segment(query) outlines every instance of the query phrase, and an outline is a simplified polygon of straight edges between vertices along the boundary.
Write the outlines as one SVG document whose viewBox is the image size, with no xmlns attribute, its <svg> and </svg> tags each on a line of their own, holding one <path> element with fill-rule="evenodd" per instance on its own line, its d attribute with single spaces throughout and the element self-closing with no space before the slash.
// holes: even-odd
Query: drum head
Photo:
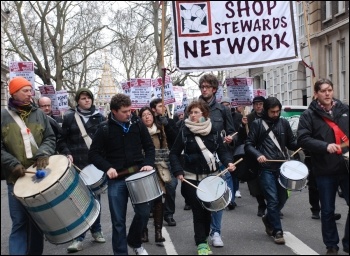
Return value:
<svg viewBox="0 0 350 256">
<path fill-rule="evenodd" d="M 45 177 L 38 179 L 35 174 L 30 173 L 26 173 L 25 176 L 19 178 L 16 182 L 14 186 L 14 193 L 16 197 L 24 198 L 32 196 L 44 191 L 50 187 L 59 180 L 68 168 L 70 163 L 67 157 L 62 155 L 54 155 L 49 158 L 49 165 L 45 169 L 46 173 Z M 31 166 L 26 171 L 36 172 L 36 167 Z"/>
<path fill-rule="evenodd" d="M 139 179 L 149 175 L 152 175 L 155 171 L 156 170 L 153 170 L 149 171 L 143 171 L 132 175 L 125 179 L 126 183 L 128 181 L 131 181 Z"/>
<path fill-rule="evenodd" d="M 295 181 L 304 179 L 308 174 L 308 169 L 306 165 L 299 161 L 293 160 L 285 162 L 281 166 L 281 175 Z"/>
<path fill-rule="evenodd" d="M 220 198 L 225 192 L 227 188 L 226 182 L 220 177 L 212 176 L 208 176 L 201 181 L 198 186 L 201 190 L 198 189 L 196 190 L 197 196 L 201 201 L 206 202 L 212 202 Z M 200 191 L 203 190 L 204 192 Z"/>
<path fill-rule="evenodd" d="M 96 168 L 93 164 L 91 164 L 87 166 L 81 171 L 80 176 L 84 182 L 85 184 L 89 186 L 94 184 L 100 180 L 103 176 L 104 173 L 100 170 Z"/>
</svg>

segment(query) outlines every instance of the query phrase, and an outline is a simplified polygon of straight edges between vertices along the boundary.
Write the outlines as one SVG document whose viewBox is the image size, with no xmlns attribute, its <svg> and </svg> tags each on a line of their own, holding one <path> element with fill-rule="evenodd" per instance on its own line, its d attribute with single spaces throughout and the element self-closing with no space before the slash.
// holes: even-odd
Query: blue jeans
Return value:
<svg viewBox="0 0 350 256">
<path fill-rule="evenodd" d="M 121 179 L 114 179 L 112 180 L 108 180 L 108 194 L 109 206 L 112 224 L 112 243 L 113 251 L 115 255 L 127 255 L 128 253 L 127 245 L 128 245 L 134 248 L 139 248 L 142 244 L 141 239 L 143 228 L 147 226 L 150 210 L 150 203 L 145 203 L 137 204 L 133 205 L 135 214 L 129 229 L 128 237 L 126 234 L 126 216 L 129 193 L 126 184 L 125 180 Z"/>
<path fill-rule="evenodd" d="M 44 240 L 43 233 L 40 229 L 34 222 L 25 208 L 21 203 L 13 194 L 14 184 L 8 184 L 8 198 L 10 215 L 12 222 L 12 226 L 11 233 L 9 239 L 9 255 L 42 255 L 43 251 L 44 244 Z"/>
<path fill-rule="evenodd" d="M 175 203 L 176 189 L 178 184 L 178 180 L 171 174 L 172 177 L 171 182 L 167 183 L 165 183 L 166 192 L 165 196 L 164 211 L 164 217 L 173 217 L 173 215 L 175 212 Z"/>
<path fill-rule="evenodd" d="M 102 231 L 101 226 L 100 220 L 102 208 L 101 202 L 101 198 L 99 194 L 96 198 L 99 202 L 100 203 L 100 207 L 101 211 L 100 211 L 96 220 L 90 228 L 91 233 L 101 232 Z M 87 230 L 86 232 L 85 232 L 76 238 L 76 240 L 81 241 L 83 241 L 86 235 Z"/>
<path fill-rule="evenodd" d="M 221 234 L 221 225 L 223 213 L 224 210 L 219 210 L 221 211 L 213 212 L 212 212 L 211 216 L 210 235 L 212 235 L 216 232 L 220 234 Z M 230 172 L 226 172 L 224 176 L 221 177 L 227 182 L 227 186 L 231 189 L 232 195 L 231 203 L 233 203 L 235 200 L 235 193 L 234 186 L 232 180 L 232 178 Z"/>
<path fill-rule="evenodd" d="M 336 222 L 334 218 L 335 206 L 336 194 L 339 185 L 342 189 L 344 198 L 349 207 L 349 174 L 343 174 L 345 175 L 327 176 L 317 176 L 316 179 L 319 195 L 321 207 L 321 215 L 322 231 L 323 241 L 327 248 L 334 248 L 339 249 L 338 245 L 339 239 Z M 349 249 L 349 212 L 348 212 L 345 229 L 344 237 L 342 241 L 343 247 Z"/>
<path fill-rule="evenodd" d="M 277 231 L 283 231 L 279 213 L 284 206 L 287 200 L 288 196 L 286 189 L 279 184 L 278 179 L 279 171 L 274 171 L 276 172 L 265 170 L 259 170 L 259 181 L 267 203 L 267 219 L 270 224 L 273 228 L 273 235 L 275 235 Z"/>
</svg>

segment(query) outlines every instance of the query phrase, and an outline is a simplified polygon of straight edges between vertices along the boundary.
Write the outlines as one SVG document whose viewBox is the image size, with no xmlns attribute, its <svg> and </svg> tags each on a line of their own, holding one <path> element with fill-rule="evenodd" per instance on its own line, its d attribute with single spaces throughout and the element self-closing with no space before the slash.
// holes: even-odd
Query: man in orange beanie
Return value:
<svg viewBox="0 0 350 256">
<path fill-rule="evenodd" d="M 2 145 L 1 150 L 1 160 L 2 166 L 1 171 L 5 176 L 8 189 L 8 193 L 9 209 L 12 222 L 11 234 L 9 234 L 9 255 L 41 255 L 43 252 L 43 243 L 44 245 L 43 233 L 30 217 L 20 201 L 13 196 L 14 184 L 18 178 L 25 175 L 26 169 L 32 165 L 37 167 L 37 169 L 44 169 L 49 163 L 49 156 L 54 154 L 55 144 L 55 135 L 52 129 L 45 113 L 32 104 L 32 97 L 31 93 L 32 87 L 31 83 L 23 77 L 16 77 L 9 82 L 9 89 L 11 96 L 8 102 L 8 109 L 1 109 L 1 141 Z M 28 183 L 27 189 L 30 191 L 33 183 Z M 31 143 L 24 143 L 29 140 Z"/>
</svg>

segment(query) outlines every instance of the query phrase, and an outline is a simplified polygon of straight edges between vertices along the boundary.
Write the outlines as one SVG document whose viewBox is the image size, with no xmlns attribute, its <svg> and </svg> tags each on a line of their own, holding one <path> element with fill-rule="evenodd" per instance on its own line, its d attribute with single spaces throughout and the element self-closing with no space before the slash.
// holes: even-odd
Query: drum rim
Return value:
<svg viewBox="0 0 350 256">
<path fill-rule="evenodd" d="M 155 171 L 153 168 L 153 170 L 147 171 L 138 172 L 134 174 L 131 175 L 125 179 L 126 182 L 133 181 L 135 181 L 139 179 L 143 178 L 152 174 L 156 172 Z M 143 174 L 143 176 L 138 177 L 134 179 L 130 179 L 133 177 L 131 176 L 141 175 L 139 174 Z"/>
</svg>

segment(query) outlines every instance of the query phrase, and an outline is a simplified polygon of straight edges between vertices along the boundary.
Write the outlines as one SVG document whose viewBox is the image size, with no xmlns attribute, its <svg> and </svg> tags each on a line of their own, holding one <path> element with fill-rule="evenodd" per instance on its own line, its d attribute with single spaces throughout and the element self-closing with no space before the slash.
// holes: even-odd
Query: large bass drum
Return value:
<svg viewBox="0 0 350 256">
<path fill-rule="evenodd" d="M 35 222 L 44 233 L 48 241 L 54 244 L 60 244 L 68 242 L 77 237 L 89 229 L 98 217 L 100 210 L 100 205 L 91 192 L 86 186 L 75 169 L 71 165 L 67 157 L 60 155 L 54 155 L 49 158 L 49 165 L 45 168 L 46 175 L 42 178 L 37 178 L 35 174 L 28 173 L 18 179 L 14 187 L 14 194 L 18 200 L 22 203 Z M 30 167 L 26 170 L 36 173 L 36 168 Z"/>
</svg>

